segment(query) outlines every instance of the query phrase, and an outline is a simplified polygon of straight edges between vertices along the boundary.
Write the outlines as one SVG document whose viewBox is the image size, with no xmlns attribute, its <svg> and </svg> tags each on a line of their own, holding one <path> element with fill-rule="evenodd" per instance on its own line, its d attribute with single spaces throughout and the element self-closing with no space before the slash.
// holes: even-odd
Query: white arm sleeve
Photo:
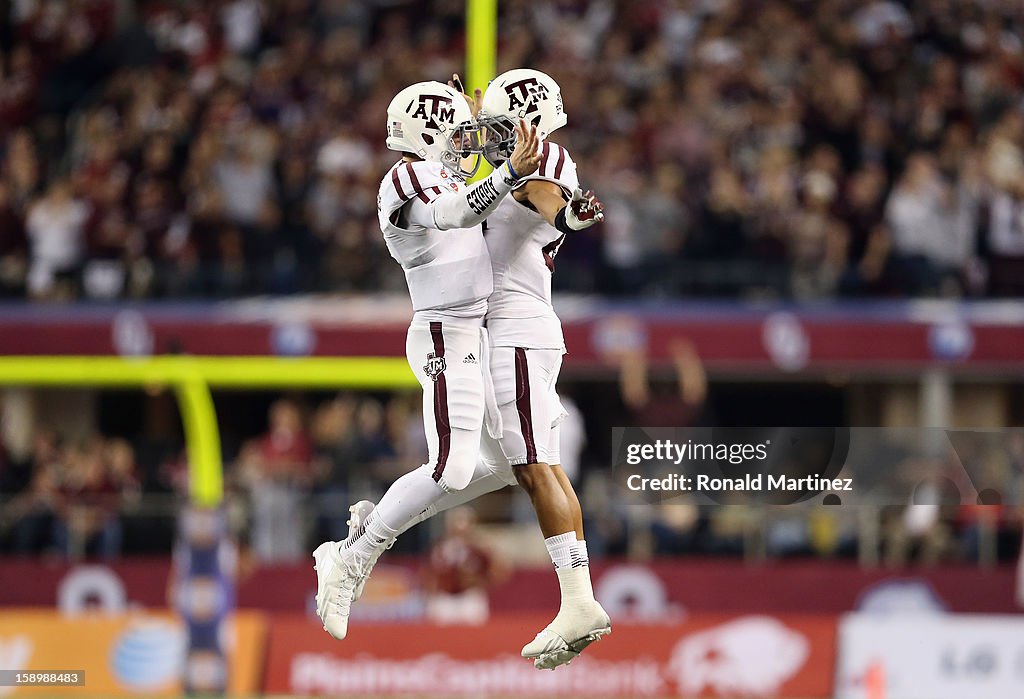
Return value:
<svg viewBox="0 0 1024 699">
<path fill-rule="evenodd" d="M 511 174 L 506 162 L 486 178 L 458 192 L 447 190 L 425 205 L 417 199 L 411 200 L 407 210 L 409 223 L 425 228 L 433 228 L 439 230 L 470 228 L 479 224 L 491 214 L 502 200 L 518 182 Z"/>
</svg>

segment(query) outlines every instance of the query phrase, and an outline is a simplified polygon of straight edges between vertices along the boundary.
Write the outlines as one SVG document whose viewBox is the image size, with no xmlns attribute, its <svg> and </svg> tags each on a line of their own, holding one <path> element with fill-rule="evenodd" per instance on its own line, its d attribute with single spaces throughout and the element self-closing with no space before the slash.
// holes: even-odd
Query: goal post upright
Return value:
<svg viewBox="0 0 1024 699">
<path fill-rule="evenodd" d="M 496 72 L 497 54 L 497 0 L 467 0 L 466 42 L 467 54 L 466 58 L 467 80 L 467 89 L 485 88 L 489 80 L 493 78 Z"/>
<path fill-rule="evenodd" d="M 497 55 L 497 8 L 498 0 L 466 0 L 466 80 L 465 87 L 471 93 L 476 88 L 485 89 L 488 82 L 496 75 Z M 480 179 L 488 175 L 492 169 L 486 161 L 482 161 L 478 171 L 471 181 Z"/>
</svg>

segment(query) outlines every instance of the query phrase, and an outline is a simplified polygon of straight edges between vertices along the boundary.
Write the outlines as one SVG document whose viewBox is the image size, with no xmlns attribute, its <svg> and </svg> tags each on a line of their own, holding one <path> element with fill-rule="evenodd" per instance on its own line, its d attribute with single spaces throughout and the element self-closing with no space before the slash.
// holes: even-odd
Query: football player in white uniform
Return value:
<svg viewBox="0 0 1024 699">
<path fill-rule="evenodd" d="M 422 82 L 398 92 L 387 109 L 387 147 L 403 156 L 382 179 L 378 196 L 379 223 L 391 256 L 403 266 L 414 309 L 406 346 L 407 359 L 423 389 L 423 414 L 428 442 L 429 462 L 396 480 L 371 512 L 344 542 L 324 542 L 313 552 L 318 581 L 317 610 L 326 630 L 338 640 L 346 637 L 351 604 L 380 554 L 406 524 L 448 493 L 464 490 L 474 476 L 486 413 L 488 433 L 495 437 L 502 435 L 501 420 L 486 367 L 490 353 L 483 319 L 493 287 L 490 259 L 480 225 L 523 178 L 535 172 L 540 162 L 537 128 L 521 121 L 516 128 L 518 142 L 508 161 L 487 177 L 470 186 L 464 180 L 474 173 L 462 167 L 467 158 L 482 150 L 482 132 L 462 94 L 439 82 Z"/>
<path fill-rule="evenodd" d="M 518 481 L 531 498 L 560 583 L 562 603 L 556 618 L 521 651 L 540 669 L 553 669 L 574 659 L 586 646 L 611 631 L 610 619 L 593 595 L 580 505 L 570 481 L 559 464 L 559 423 L 565 414 L 554 390 L 565 348 L 561 325 L 551 305 L 551 278 L 556 253 L 566 236 L 603 220 L 602 206 L 592 194 L 580 191 L 575 164 L 566 149 L 546 138 L 566 123 L 559 87 L 552 78 L 536 70 L 510 70 L 489 83 L 477 119 L 486 129 L 485 157 L 499 168 L 509 161 L 516 141 L 516 124 L 523 119 L 535 126 L 543 140 L 539 170 L 519 182 L 486 221 L 485 239 L 491 260 L 494 290 L 488 300 L 486 323 L 492 346 L 490 369 L 504 430 L 500 440 L 484 439 L 482 459 L 468 487 L 445 496 L 404 527 L 401 531 L 437 513 Z M 354 529 L 374 506 L 364 500 L 351 508 Z"/>
<path fill-rule="evenodd" d="M 478 120 L 488 131 L 485 156 L 496 167 L 508 161 L 515 143 L 515 125 L 521 119 L 536 126 L 543 143 L 539 170 L 521 181 L 488 219 L 485 241 L 491 256 L 494 290 L 488 300 L 486 322 L 492 345 L 491 374 L 505 429 L 496 450 L 485 448 L 483 458 L 497 474 L 510 473 L 531 497 L 561 588 L 561 606 L 554 620 L 522 649 L 522 656 L 533 659 L 537 668 L 553 668 L 574 658 L 585 646 L 611 631 L 610 619 L 593 595 L 580 504 L 568 477 L 559 465 L 558 426 L 565 414 L 555 389 L 565 347 L 560 321 L 552 308 L 551 283 L 555 257 L 566 236 L 603 220 L 602 207 L 593 195 L 580 190 L 575 163 L 565 148 L 549 139 L 552 132 L 566 124 L 559 86 L 548 75 L 528 68 L 504 72 L 487 86 Z"/>
</svg>

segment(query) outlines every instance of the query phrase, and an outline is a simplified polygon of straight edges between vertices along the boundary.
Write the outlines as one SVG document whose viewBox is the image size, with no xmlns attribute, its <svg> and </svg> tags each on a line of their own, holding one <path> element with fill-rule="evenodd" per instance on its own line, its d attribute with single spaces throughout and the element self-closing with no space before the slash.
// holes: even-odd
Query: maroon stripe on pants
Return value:
<svg viewBox="0 0 1024 699">
<path fill-rule="evenodd" d="M 451 429 L 448 410 L 446 377 L 443 371 L 435 377 L 434 394 L 434 409 L 435 425 L 438 437 L 438 453 L 436 465 L 431 478 L 438 483 L 443 474 L 450 451 L 451 441 Z M 433 343 L 435 357 L 443 358 L 445 350 L 441 322 L 430 322 L 430 331 Z"/>
<path fill-rule="evenodd" d="M 398 171 L 397 168 L 392 171 L 392 182 L 400 198 L 404 201 L 408 199 L 400 182 Z"/>
<path fill-rule="evenodd" d="M 560 178 L 566 157 L 566 153 L 564 149 L 560 146 L 555 144 L 559 151 L 559 155 L 555 169 L 554 174 L 554 178 L 556 179 Z"/>
<path fill-rule="evenodd" d="M 517 347 L 515 351 L 515 368 L 517 395 L 516 405 L 519 416 L 521 429 L 527 450 L 526 457 L 528 465 L 538 463 L 535 439 L 533 432 L 528 363 L 525 349 Z"/>
</svg>

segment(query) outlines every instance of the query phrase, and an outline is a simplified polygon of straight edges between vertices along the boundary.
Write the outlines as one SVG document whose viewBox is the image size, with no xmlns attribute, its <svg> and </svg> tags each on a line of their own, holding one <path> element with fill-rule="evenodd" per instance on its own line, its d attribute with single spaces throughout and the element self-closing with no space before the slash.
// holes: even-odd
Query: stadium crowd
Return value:
<svg viewBox="0 0 1024 699">
<path fill-rule="evenodd" d="M 899 496 L 876 510 L 877 540 L 864 539 L 862 508 L 764 508 L 756 506 L 704 507 L 684 495 L 655 503 L 623 486 L 621 472 L 608 465 L 611 425 L 702 425 L 714 416 L 708 398 L 714 393 L 692 348 L 681 342 L 674 348 L 676 372 L 669 378 L 649 373 L 642 357 L 623 357 L 619 384 L 562 393 L 569 415 L 562 424 L 562 464 L 582 494 L 589 549 L 602 556 L 627 556 L 635 560 L 666 556 L 859 557 L 867 553 L 894 567 L 910 562 L 977 561 L 986 549 L 1001 560 L 1011 560 L 1018 550 L 1024 510 L 1008 505 L 961 505 L 959 497 L 932 504 L 900 504 Z M 426 457 L 419 397 L 414 394 L 343 393 L 335 395 L 299 394 L 220 397 L 227 510 L 233 531 L 257 563 L 304 561 L 315 542 L 347 537 L 349 504 L 364 497 L 377 500 L 393 480 Z M 0 441 L 0 554 L 71 557 L 161 553 L 172 549 L 178 511 L 188 492 L 188 469 L 173 400 L 162 394 L 148 397 L 141 425 L 65 424 L 58 430 L 43 421 L 27 432 L 32 439 Z M 1014 498 L 1024 487 L 1024 431 L 1017 430 L 1007 444 L 962 451 L 980 491 L 989 486 Z M 471 507 L 489 524 L 521 524 L 532 533 L 537 522 L 527 495 L 515 487 L 473 502 Z M 927 488 L 946 481 L 964 483 L 960 459 L 930 463 L 905 445 L 881 445 L 877 460 L 892 459 L 895 473 L 935 473 Z M 399 552 L 426 553 L 446 518 L 439 517 L 430 525 L 413 528 L 398 541 Z M 6 420 L 0 399 L 0 428 Z"/>
<path fill-rule="evenodd" d="M 40 429 L 34 436 L 29 454 L 23 459 L 13 459 L 6 449 L 0 449 L 0 495 L 5 496 L 5 516 L 0 527 L 0 539 L 13 554 L 25 555 L 45 551 L 68 557 L 91 555 L 112 558 L 121 555 L 123 539 L 122 514 L 129 513 L 141 498 L 142 489 L 132 444 L 123 439 L 92 435 L 77 441 L 64 440 L 51 429 Z"/>
<path fill-rule="evenodd" d="M 1004 296 L 1024 293 L 1024 6 L 1014 0 L 507 0 L 501 3 L 499 70 L 526 65 L 546 71 L 560 82 L 571 125 L 554 136 L 575 154 L 584 181 L 606 202 L 607 222 L 564 245 L 555 286 L 576 291 L 669 297 L 692 294 L 813 299 L 840 296 Z M 463 0 L 386 1 L 308 0 L 16 0 L 0 20 L 0 296 L 38 300 L 213 297 L 258 293 L 401 289 L 401 270 L 389 261 L 374 219 L 379 176 L 396 156 L 383 149 L 383 113 L 392 95 L 406 84 L 463 71 Z"/>
</svg>

